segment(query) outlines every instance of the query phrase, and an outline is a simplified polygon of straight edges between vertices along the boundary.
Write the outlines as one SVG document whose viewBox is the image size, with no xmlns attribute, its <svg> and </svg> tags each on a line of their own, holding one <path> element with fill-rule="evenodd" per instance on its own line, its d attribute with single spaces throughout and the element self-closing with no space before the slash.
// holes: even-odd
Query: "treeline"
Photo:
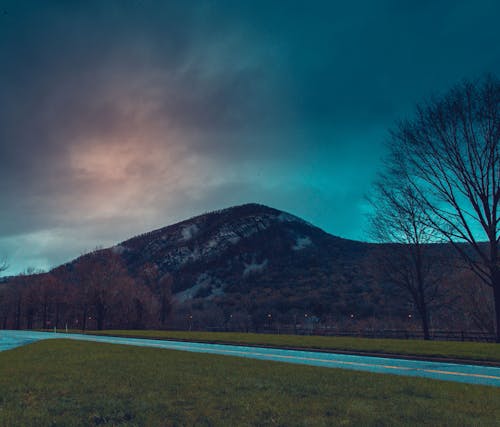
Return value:
<svg viewBox="0 0 500 427">
<path fill-rule="evenodd" d="M 170 276 L 159 277 L 157 267 L 145 265 L 139 276 L 133 277 L 129 273 L 120 256 L 109 251 L 97 251 L 81 257 L 73 263 L 62 266 L 48 273 L 29 274 L 30 272 L 11 278 L 0 287 L 0 327 L 4 329 L 61 328 L 91 329 L 162 327 L 165 323 L 171 311 Z"/>
<path fill-rule="evenodd" d="M 175 281 L 181 279 L 169 274 L 162 274 L 154 263 L 145 264 L 131 272 L 127 267 L 121 254 L 110 250 L 95 251 L 47 273 L 28 272 L 9 279 L 0 285 L 0 329 L 15 329 L 117 329 L 168 328 L 202 330 L 245 330 L 249 331 L 311 329 L 326 327 L 338 331 L 401 330 L 420 330 L 422 314 L 408 291 L 409 287 L 395 285 L 399 274 L 409 278 L 406 260 L 397 246 L 393 254 L 388 245 L 382 245 L 369 252 L 360 266 L 364 274 L 349 270 L 324 278 L 325 284 L 316 283 L 320 273 L 311 270 L 309 281 L 305 276 L 303 283 L 277 284 L 261 275 L 247 278 L 246 282 L 225 287 L 223 294 L 213 298 L 201 291 L 185 301 L 172 295 Z M 475 331 L 494 333 L 494 311 L 490 290 L 462 266 L 443 264 L 443 259 L 450 259 L 450 252 L 443 246 L 432 249 L 426 245 L 422 250 L 432 252 L 427 256 L 433 259 L 433 269 L 429 270 L 428 277 L 439 281 L 439 289 L 429 286 L 426 290 L 428 329 L 459 330 L 468 333 Z"/>
</svg>

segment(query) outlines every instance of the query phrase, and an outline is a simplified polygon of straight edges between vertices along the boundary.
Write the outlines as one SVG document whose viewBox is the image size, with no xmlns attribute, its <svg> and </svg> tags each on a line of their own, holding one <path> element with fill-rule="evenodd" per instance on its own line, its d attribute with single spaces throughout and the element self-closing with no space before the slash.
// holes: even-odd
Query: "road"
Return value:
<svg viewBox="0 0 500 427">
<path fill-rule="evenodd" d="M 339 368 L 379 373 L 421 377 L 443 380 L 500 387 L 500 368 L 484 366 L 461 364 L 387 358 L 306 351 L 214 344 L 143 339 L 58 333 L 23 331 L 8 331 L 0 330 L 0 351 L 10 349 L 45 339 L 68 339 L 156 348 L 233 356 L 264 360 L 334 368 Z"/>
</svg>

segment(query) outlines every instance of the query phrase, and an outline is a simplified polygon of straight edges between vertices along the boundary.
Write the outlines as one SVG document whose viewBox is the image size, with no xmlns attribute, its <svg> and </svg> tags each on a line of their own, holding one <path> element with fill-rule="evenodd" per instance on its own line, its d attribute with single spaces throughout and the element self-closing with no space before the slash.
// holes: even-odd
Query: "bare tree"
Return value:
<svg viewBox="0 0 500 427">
<path fill-rule="evenodd" d="M 456 86 L 442 97 L 433 99 L 419 106 L 413 118 L 400 122 L 392 133 L 390 147 L 389 170 L 392 175 L 403 182 L 408 183 L 415 195 L 415 200 L 427 215 L 428 224 L 452 244 L 474 272 L 489 286 L 493 287 L 496 323 L 496 340 L 500 343 L 500 300 L 499 225 L 500 219 L 498 209 L 500 198 L 500 81 L 491 75 L 482 80 L 473 82 L 466 81 Z"/>
<path fill-rule="evenodd" d="M 109 251 L 96 251 L 83 257 L 78 262 L 77 268 L 80 281 L 81 297 L 85 303 L 83 307 L 83 318 L 82 327 L 85 327 L 86 317 L 91 311 L 95 318 L 98 330 L 104 329 L 106 322 L 113 319 L 113 310 L 117 308 L 118 303 L 123 303 L 123 299 L 131 297 L 129 293 L 134 287 L 131 283 L 133 280 L 129 275 L 127 270 L 120 256 Z"/>
<path fill-rule="evenodd" d="M 442 299 L 443 295 L 440 285 L 443 267 L 437 248 L 433 248 L 429 245 L 436 240 L 434 229 L 427 224 L 427 213 L 423 210 L 423 206 L 417 202 L 414 191 L 410 185 L 405 185 L 391 176 L 381 174 L 375 185 L 375 191 L 369 200 L 373 210 L 373 214 L 371 218 L 371 234 L 377 241 L 393 243 L 379 248 L 375 253 L 374 259 L 377 265 L 376 270 L 381 279 L 403 290 L 405 298 L 414 306 L 420 319 L 425 340 L 430 339 L 429 322 L 431 311 L 436 308 Z"/>
<path fill-rule="evenodd" d="M 492 296 L 493 290 L 477 278 L 472 271 L 463 270 L 454 278 L 457 296 L 460 300 L 459 314 L 465 319 L 463 321 L 465 329 L 479 330 L 485 333 L 494 334 L 495 329 L 494 320 L 494 300 Z"/>
</svg>

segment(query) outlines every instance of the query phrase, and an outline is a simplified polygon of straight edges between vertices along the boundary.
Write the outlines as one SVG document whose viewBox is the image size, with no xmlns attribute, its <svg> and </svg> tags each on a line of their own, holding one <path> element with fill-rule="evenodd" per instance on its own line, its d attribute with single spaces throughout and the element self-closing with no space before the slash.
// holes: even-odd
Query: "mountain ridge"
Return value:
<svg viewBox="0 0 500 427">
<path fill-rule="evenodd" d="M 407 300 L 380 278 L 374 249 L 384 249 L 384 244 L 366 243 L 334 236 L 294 215 L 265 205 L 249 203 L 206 213 L 126 239 L 113 246 L 86 254 L 51 270 L 50 274 L 59 280 L 59 290 L 49 292 L 54 301 L 52 310 L 60 317 L 59 310 L 71 301 L 67 309 L 70 317 L 83 319 L 80 324 L 87 323 L 87 314 L 100 318 L 99 327 L 186 327 L 186 319 L 196 319 L 199 328 L 220 327 L 230 321 L 248 330 L 249 321 L 255 331 L 271 320 L 291 325 L 299 316 L 346 327 L 375 319 L 397 319 L 398 324 L 405 321 L 412 309 Z M 42 281 L 35 276 L 12 279 L 35 291 Z M 4 318 L 5 325 L 20 317 L 11 311 L 16 302 L 14 294 L 9 316 Z M 443 246 L 437 251 L 449 251 Z"/>
</svg>

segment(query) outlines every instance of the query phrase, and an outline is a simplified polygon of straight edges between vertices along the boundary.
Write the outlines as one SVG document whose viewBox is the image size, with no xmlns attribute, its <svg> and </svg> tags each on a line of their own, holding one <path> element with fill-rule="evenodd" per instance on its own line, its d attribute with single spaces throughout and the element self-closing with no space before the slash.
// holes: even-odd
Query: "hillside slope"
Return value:
<svg viewBox="0 0 500 427">
<path fill-rule="evenodd" d="M 220 327 L 232 321 L 232 327 L 255 328 L 267 325 L 323 322 L 341 328 L 372 327 L 375 320 L 382 327 L 407 327 L 412 307 L 393 286 L 386 284 L 381 276 L 376 254 L 385 253 L 386 246 L 353 241 L 333 236 L 294 215 L 259 204 L 247 204 L 205 214 L 128 239 L 112 247 L 84 255 L 43 275 L 15 277 L 0 288 L 0 320 L 4 326 L 45 325 L 49 320 L 58 324 L 68 321 L 76 327 L 96 319 L 99 327 L 185 327 L 195 321 L 194 327 Z M 432 255 L 448 258 L 451 252 L 447 245 L 434 245 Z M 445 324 L 456 324 L 455 317 L 444 318 Z M 458 281 L 447 277 L 455 289 Z"/>
<path fill-rule="evenodd" d="M 345 293 L 347 285 L 359 312 L 360 308 L 360 294 L 366 293 L 371 279 L 363 271 L 363 262 L 371 245 L 335 237 L 293 215 L 262 205 L 248 204 L 206 214 L 125 241 L 111 249 L 123 257 L 132 273 L 137 274 L 144 265 L 151 264 L 157 267 L 161 276 L 170 275 L 172 279 L 172 292 L 178 303 L 213 301 L 220 305 L 237 305 L 249 304 L 286 311 L 294 308 L 313 311 L 320 315 L 332 307 L 326 307 Z M 342 299 L 343 311 L 351 310 L 344 294 Z"/>
</svg>

